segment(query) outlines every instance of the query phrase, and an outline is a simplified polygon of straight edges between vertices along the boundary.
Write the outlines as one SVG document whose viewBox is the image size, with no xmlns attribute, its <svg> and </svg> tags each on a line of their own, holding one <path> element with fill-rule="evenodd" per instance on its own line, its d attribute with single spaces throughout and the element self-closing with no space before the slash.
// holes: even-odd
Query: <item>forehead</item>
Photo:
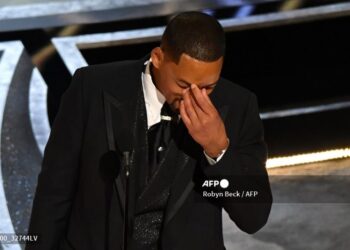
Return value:
<svg viewBox="0 0 350 250">
<path fill-rule="evenodd" d="M 180 58 L 178 65 L 171 61 L 170 66 L 176 77 L 191 83 L 204 83 L 213 82 L 217 81 L 220 75 L 221 70 L 223 62 L 223 58 L 222 57 L 215 61 L 211 62 L 200 61 L 200 60 L 193 58 L 188 55 L 183 53 Z"/>
</svg>

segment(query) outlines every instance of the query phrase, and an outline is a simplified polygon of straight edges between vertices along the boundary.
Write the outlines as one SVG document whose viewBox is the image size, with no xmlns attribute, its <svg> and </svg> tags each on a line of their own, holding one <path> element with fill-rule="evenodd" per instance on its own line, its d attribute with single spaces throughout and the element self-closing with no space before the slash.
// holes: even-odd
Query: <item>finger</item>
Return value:
<svg viewBox="0 0 350 250">
<path fill-rule="evenodd" d="M 185 124 L 187 126 L 185 127 L 191 126 L 191 121 L 187 114 L 186 109 L 185 111 L 184 100 L 181 100 L 180 103 L 180 112 L 181 118 Z"/>
<path fill-rule="evenodd" d="M 191 101 L 190 96 L 189 89 L 185 89 L 184 92 L 183 96 L 185 109 L 187 114 L 191 121 L 191 124 L 194 125 L 198 123 L 198 117 L 195 111 Z"/>
<path fill-rule="evenodd" d="M 191 88 L 192 92 L 194 96 L 194 98 L 198 105 L 202 111 L 202 112 L 207 113 L 209 112 L 210 107 L 208 103 L 208 102 L 203 94 L 203 92 L 199 89 L 197 85 L 193 84 L 192 83 Z"/>
<path fill-rule="evenodd" d="M 192 105 L 193 106 L 199 120 L 202 120 L 206 115 L 207 117 L 207 113 L 204 112 L 198 104 L 193 95 L 194 94 L 189 94 Z"/>
</svg>

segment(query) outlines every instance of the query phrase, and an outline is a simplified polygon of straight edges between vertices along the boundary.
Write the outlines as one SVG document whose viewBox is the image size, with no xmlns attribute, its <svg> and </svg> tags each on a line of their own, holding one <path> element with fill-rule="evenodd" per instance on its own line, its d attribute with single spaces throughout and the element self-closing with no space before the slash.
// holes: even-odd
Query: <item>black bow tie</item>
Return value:
<svg viewBox="0 0 350 250">
<path fill-rule="evenodd" d="M 161 121 L 158 123 L 151 126 L 148 131 L 148 136 L 149 158 L 149 168 L 148 181 L 156 171 L 160 162 L 165 155 L 166 150 L 167 150 L 172 137 L 174 134 L 177 127 L 178 119 L 178 115 L 174 112 L 171 109 L 167 102 L 165 102 L 161 110 Z"/>
</svg>

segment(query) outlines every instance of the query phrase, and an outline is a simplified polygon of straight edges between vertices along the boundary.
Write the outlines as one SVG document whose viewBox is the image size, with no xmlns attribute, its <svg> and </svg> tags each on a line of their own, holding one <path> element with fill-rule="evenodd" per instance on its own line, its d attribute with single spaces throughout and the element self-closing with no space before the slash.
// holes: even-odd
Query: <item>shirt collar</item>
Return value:
<svg viewBox="0 0 350 250">
<path fill-rule="evenodd" d="M 144 95 L 145 102 L 146 106 L 147 115 L 148 127 L 152 126 L 152 125 L 157 123 L 160 122 L 161 117 L 160 116 L 160 112 L 163 105 L 166 100 L 166 99 L 162 93 L 157 89 L 152 79 L 150 70 L 150 66 L 152 62 L 151 58 L 145 62 L 144 65 L 146 65 L 145 72 L 142 73 L 142 84 Z"/>
</svg>

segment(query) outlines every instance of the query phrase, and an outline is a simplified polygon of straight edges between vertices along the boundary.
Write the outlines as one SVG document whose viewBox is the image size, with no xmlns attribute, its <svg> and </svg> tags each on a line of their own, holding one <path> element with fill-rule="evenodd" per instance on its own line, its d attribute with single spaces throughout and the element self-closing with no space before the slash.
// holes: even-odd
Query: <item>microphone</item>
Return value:
<svg viewBox="0 0 350 250">
<path fill-rule="evenodd" d="M 125 171 L 126 176 L 129 176 L 130 172 L 129 174 L 130 170 L 130 151 L 124 151 L 123 154 L 123 163 L 126 168 L 125 169 L 126 173 Z"/>
<path fill-rule="evenodd" d="M 123 209 L 124 213 L 123 230 L 122 234 L 123 240 L 123 250 L 127 250 L 128 241 L 129 221 L 130 186 L 130 168 L 132 151 L 123 151 L 122 154 L 115 151 L 109 151 L 103 155 L 100 160 L 100 166 L 99 171 L 102 178 L 107 183 L 113 183 L 114 181 L 116 191 L 118 186 L 117 181 L 119 175 L 125 175 L 125 184 L 124 203 L 123 201 L 124 207 Z"/>
<path fill-rule="evenodd" d="M 123 250 L 127 250 L 128 241 L 129 223 L 129 202 L 130 196 L 129 198 L 130 183 L 129 179 L 130 175 L 130 151 L 124 151 L 123 154 L 123 160 L 122 162 L 125 167 L 125 188 L 124 207 L 123 236 Z"/>
</svg>

